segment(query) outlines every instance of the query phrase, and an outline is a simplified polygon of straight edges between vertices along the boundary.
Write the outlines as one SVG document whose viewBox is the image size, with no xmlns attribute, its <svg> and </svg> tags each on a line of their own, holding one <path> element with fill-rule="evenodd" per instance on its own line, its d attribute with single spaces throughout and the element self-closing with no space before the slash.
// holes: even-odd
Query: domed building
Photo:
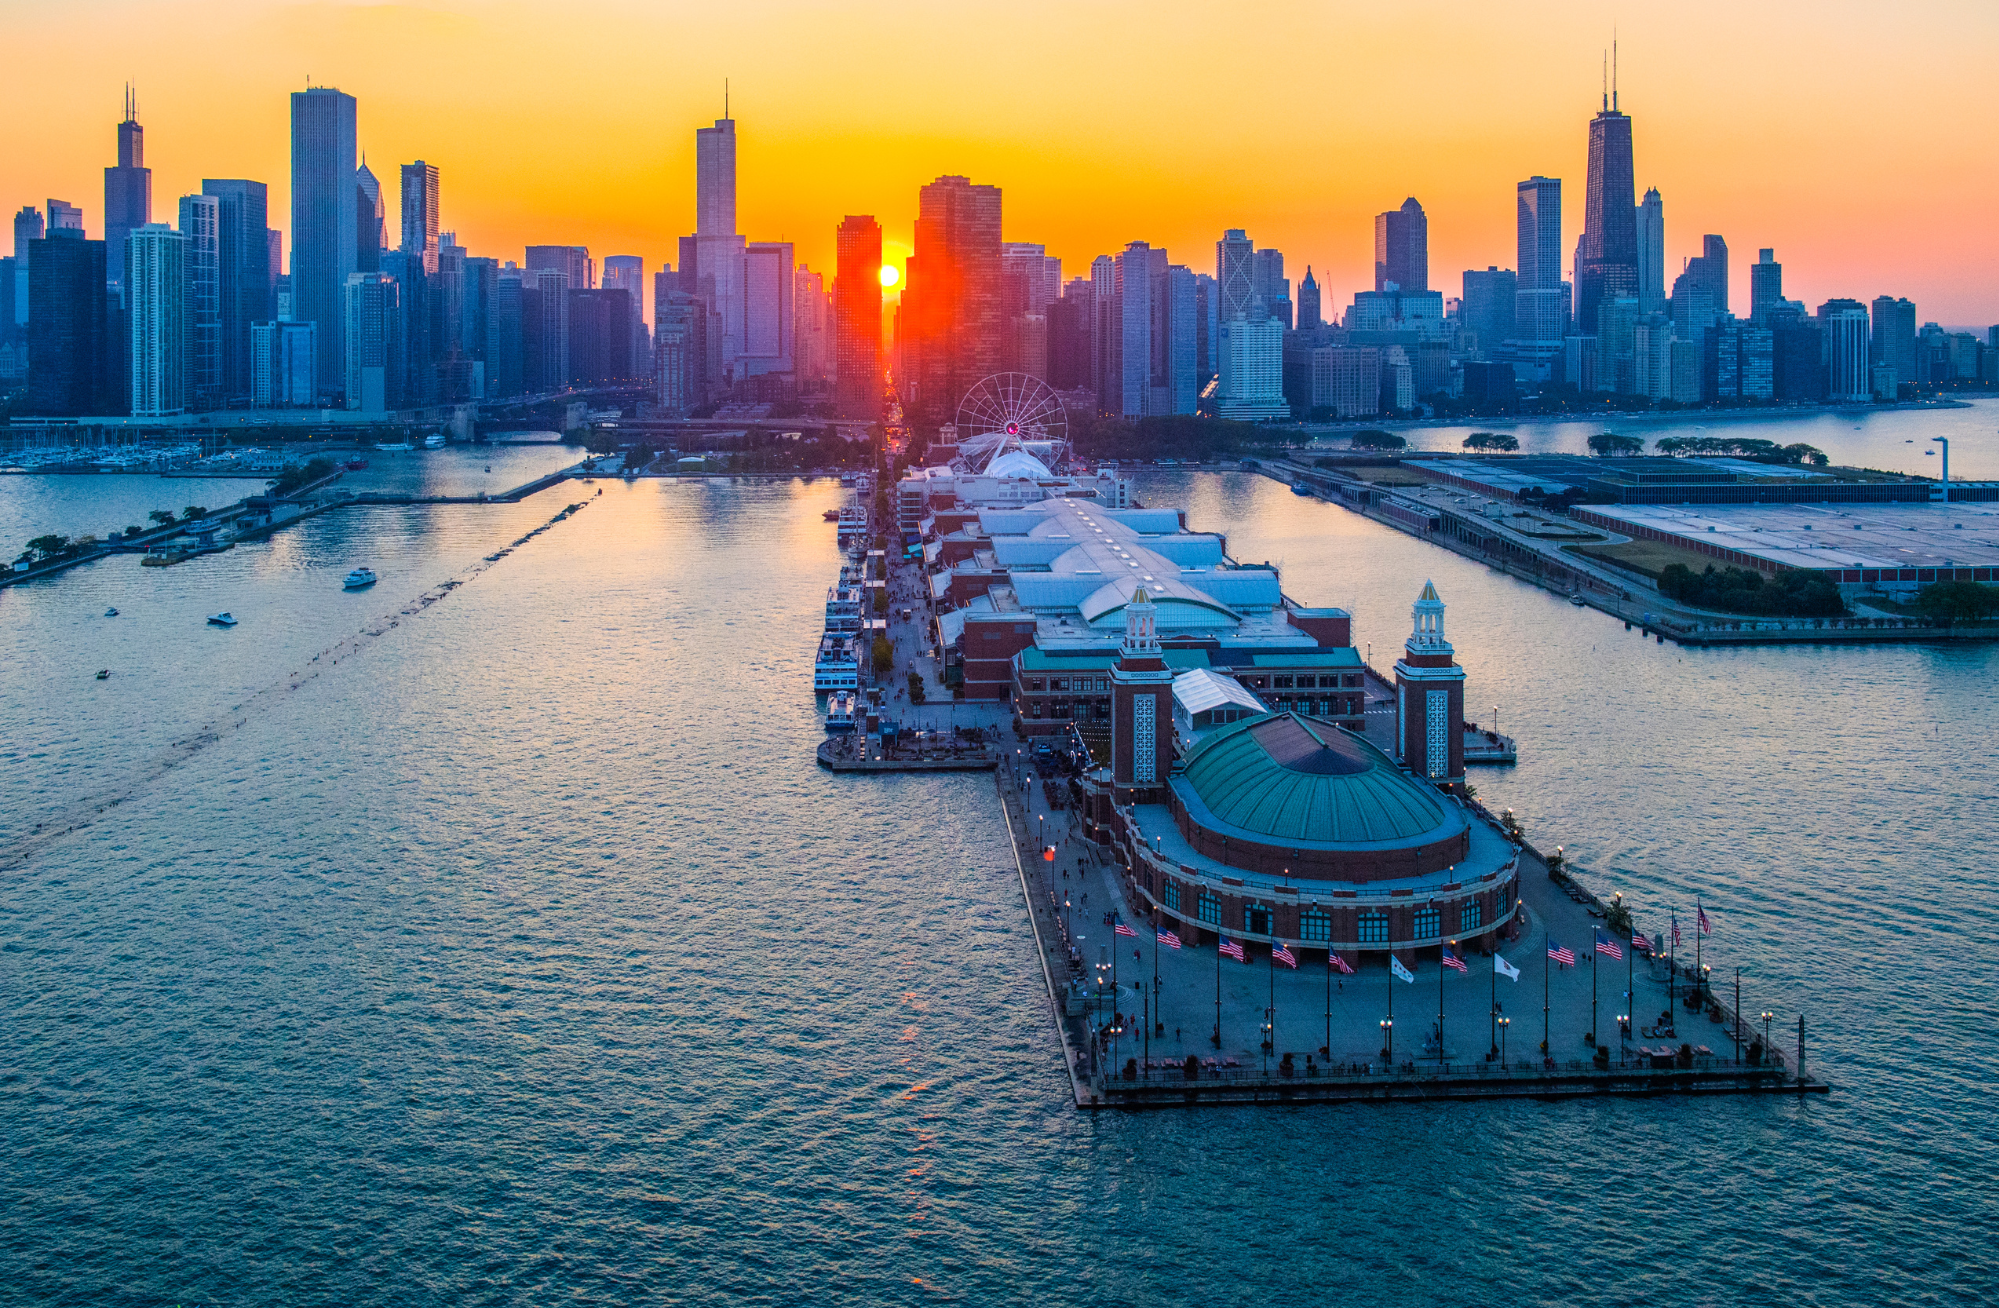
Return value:
<svg viewBox="0 0 1999 1308">
<path fill-rule="evenodd" d="M 1223 935 L 1233 939 L 1338 952 L 1350 962 L 1393 950 L 1407 962 L 1449 940 L 1467 948 L 1489 948 L 1514 927 L 1519 851 L 1506 834 L 1420 758 L 1415 773 L 1350 729 L 1307 713 L 1284 711 L 1246 715 L 1199 733 L 1180 733 L 1178 755 L 1162 758 L 1154 741 L 1176 737 L 1170 724 L 1138 720 L 1161 696 L 1120 697 L 1113 725 L 1112 765 L 1093 778 L 1090 817 L 1125 869 L 1127 904 L 1191 940 Z M 1143 591 L 1128 608 L 1124 679 L 1141 689 L 1168 677 L 1152 655 L 1152 606 Z M 1434 652 L 1442 605 L 1426 586 L 1414 640 Z"/>
</svg>

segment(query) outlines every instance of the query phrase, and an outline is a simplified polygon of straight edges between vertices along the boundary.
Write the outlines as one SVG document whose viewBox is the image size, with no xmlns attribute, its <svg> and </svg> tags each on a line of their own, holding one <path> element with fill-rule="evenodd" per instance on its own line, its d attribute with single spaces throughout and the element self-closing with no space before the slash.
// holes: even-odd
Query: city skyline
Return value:
<svg viewBox="0 0 1999 1308">
<path fill-rule="evenodd" d="M 1564 229 L 1582 230 L 1587 117 L 1600 90 L 1595 19 L 1548 23 L 1561 36 L 1525 46 L 1483 17 L 1458 16 L 1459 34 L 1426 54 L 1440 91 L 1426 107 L 1371 94 L 1366 72 L 1325 88 L 1326 105 L 1306 113 L 1310 92 L 1272 86 L 1248 125 L 1233 105 L 1206 124 L 1178 101 L 1198 54 L 1162 38 L 1134 58 L 1156 75 L 1134 89 L 1127 69 L 1068 87 L 1060 114 L 1032 102 L 1078 67 L 1065 43 L 1046 69 L 1022 70 L 1006 102 L 914 104 L 943 74 L 909 65 L 911 52 L 947 36 L 940 19 L 884 36 L 883 70 L 866 95 L 828 85 L 831 71 L 797 67 L 823 21 L 778 4 L 797 21 L 758 67 L 727 68 L 746 59 L 725 21 L 664 90 L 537 88 L 507 40 L 542 8 L 275 7 L 249 0 L 220 7 L 242 19 L 200 58 L 177 57 L 151 6 L 126 5 L 130 22 L 88 58 L 60 15 L 16 15 L 8 25 L 57 52 L 3 89 L 6 201 L 14 208 L 56 197 L 82 204 L 93 235 L 105 225 L 98 199 L 124 82 L 136 85 L 155 197 L 196 192 L 204 176 L 266 180 L 274 216 L 291 213 L 286 96 L 311 79 L 359 100 L 358 144 L 371 160 L 427 160 L 445 175 L 444 226 L 468 248 L 499 253 L 557 241 L 675 264 L 677 237 L 696 229 L 692 127 L 718 117 L 727 76 L 740 129 L 739 230 L 795 243 L 800 262 L 830 268 L 841 216 L 872 212 L 884 226 L 884 256 L 899 265 L 911 252 L 917 187 L 953 173 L 1007 191 L 1006 239 L 1042 242 L 1071 269 L 1140 239 L 1182 261 L 1238 225 L 1314 272 L 1329 305 L 1372 283 L 1372 217 L 1414 194 L 1430 218 L 1430 283 L 1454 294 L 1461 270 L 1506 263 L 1513 246 L 1510 190 L 1531 174 L 1565 179 Z M 1999 299 L 1999 262 L 1976 237 L 1990 182 L 1964 166 L 1991 131 L 1972 123 L 1948 157 L 1906 125 L 1972 87 L 1963 30 L 1949 42 L 1896 33 L 1867 42 L 1735 15 L 1697 77 L 1678 59 L 1707 10 L 1695 9 L 1651 31 L 1624 25 L 1620 106 L 1636 120 L 1637 189 L 1659 188 L 1667 204 L 1666 281 L 1717 231 L 1739 249 L 1781 248 L 1796 297 L 1908 295 L 1941 323 L 1988 322 Z M 1907 89 L 1906 114 L 1870 116 L 1837 89 L 1843 77 L 1887 71 Z M 501 57 L 509 76 L 479 80 L 455 60 L 434 79 L 414 76 L 411 55 L 437 44 Z M 1753 53 L 1772 71 L 1815 69 L 1782 91 L 1730 78 Z M 1099 20 L 1027 6 L 1052 39 L 1086 35 Z M 1207 71 L 1221 104 L 1243 72 L 1225 55 Z M 577 24 L 615 17 L 639 33 L 653 20 L 603 5 L 578 15 Z M 219 82 L 211 64 L 228 52 L 252 63 Z M 1498 73 L 1509 57 L 1533 60 L 1522 87 Z M 1748 302 L 1748 260 L 1733 265 L 1731 299 Z M 1498 42 L 1483 65 L 1463 48 L 1481 33 Z M 1374 23 L 1353 12 L 1298 25 Z M 1073 101 L 1079 93 L 1097 121 L 1079 127 Z"/>
</svg>

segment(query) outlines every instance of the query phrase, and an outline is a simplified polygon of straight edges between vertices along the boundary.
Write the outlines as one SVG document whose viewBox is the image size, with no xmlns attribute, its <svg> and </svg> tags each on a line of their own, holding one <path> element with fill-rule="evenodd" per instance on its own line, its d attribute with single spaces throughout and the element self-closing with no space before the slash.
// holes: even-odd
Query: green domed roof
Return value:
<svg viewBox="0 0 1999 1308">
<path fill-rule="evenodd" d="M 1404 775 L 1386 755 L 1362 739 L 1329 723 L 1287 712 L 1240 721 L 1211 734 L 1190 753 L 1182 779 L 1216 821 L 1283 844 L 1396 845 L 1436 837 L 1462 821 L 1436 792 Z"/>
</svg>

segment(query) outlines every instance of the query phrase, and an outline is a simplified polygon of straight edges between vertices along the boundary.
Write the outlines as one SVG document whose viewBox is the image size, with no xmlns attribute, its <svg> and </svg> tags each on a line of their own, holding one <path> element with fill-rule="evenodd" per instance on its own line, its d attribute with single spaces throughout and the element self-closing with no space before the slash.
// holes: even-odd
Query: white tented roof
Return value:
<svg viewBox="0 0 1999 1308">
<path fill-rule="evenodd" d="M 1038 459 L 1022 450 L 1014 449 L 1000 455 L 993 459 L 984 470 L 984 475 L 991 478 L 1023 477 L 1033 479 L 1052 476 L 1049 468 Z"/>
<path fill-rule="evenodd" d="M 1269 711 L 1262 701 L 1232 677 L 1204 668 L 1196 668 L 1183 672 L 1174 678 L 1173 693 L 1176 703 L 1190 715 L 1226 706 L 1239 706 L 1257 714 Z"/>
</svg>

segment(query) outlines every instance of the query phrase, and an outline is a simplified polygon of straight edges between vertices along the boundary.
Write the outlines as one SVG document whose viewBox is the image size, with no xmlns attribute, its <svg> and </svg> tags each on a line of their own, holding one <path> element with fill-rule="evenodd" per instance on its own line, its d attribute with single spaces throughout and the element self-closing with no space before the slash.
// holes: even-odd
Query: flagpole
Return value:
<svg viewBox="0 0 1999 1308">
<path fill-rule="evenodd" d="M 1144 1046 L 1144 1055 L 1149 1071 L 1149 1042 L 1154 1023 L 1153 1005 L 1157 1002 L 1158 990 L 1158 933 L 1161 928 L 1155 911 L 1154 918 L 1155 934 L 1153 987 L 1148 994 L 1145 1009 L 1146 1028 Z"/>
<path fill-rule="evenodd" d="M 1699 896 L 1697 897 L 1696 940 L 1696 969 L 1694 975 L 1695 983 L 1704 991 L 1704 977 L 1701 969 L 1702 937 L 1701 923 L 1704 918 L 1704 911 Z M 1703 1003 L 1707 997 L 1703 993 Z"/>
<path fill-rule="evenodd" d="M 1634 974 L 1636 929 L 1634 924 L 1626 931 L 1627 939 L 1624 943 L 1627 961 L 1627 990 L 1625 995 L 1627 1014 L 1627 1022 L 1634 1034 L 1637 1017 L 1635 1009 L 1635 991 Z M 1622 1038 L 1619 1049 L 1622 1058 Z M 1620 1032 L 1621 1038 L 1627 1033 Z"/>
<path fill-rule="evenodd" d="M 1445 969 L 1442 959 L 1443 953 L 1448 946 L 1440 944 L 1439 975 L 1439 1019 L 1437 1028 L 1439 1068 L 1440 1073 L 1443 1069 L 1444 1057 L 1444 973 Z"/>
<path fill-rule="evenodd" d="M 1326 1044 L 1321 1054 L 1327 1061 L 1329 1071 L 1331 1062 L 1330 1047 L 1330 997 L 1332 990 L 1333 948 L 1329 939 L 1328 944 L 1328 961 L 1326 971 L 1326 1008 L 1325 1012 L 1326 1026 Z"/>
<path fill-rule="evenodd" d="M 1674 948 L 1669 965 L 1669 1012 L 1672 1016 L 1674 1028 L 1677 1024 L 1677 1000 L 1675 990 L 1675 975 L 1677 971 L 1677 950 L 1679 942 L 1679 933 L 1677 927 L 1677 911 L 1675 907 L 1672 911 L 1672 936 Z"/>
<path fill-rule="evenodd" d="M 1598 950 L 1593 936 L 1591 951 L 1592 965 L 1592 1016 L 1591 1043 L 1594 1048 L 1600 1046 L 1598 1031 Z"/>
<path fill-rule="evenodd" d="M 1740 969 L 1739 964 L 1735 969 L 1735 988 L 1734 1019 L 1733 1023 L 1736 1049 L 1736 1061 L 1739 1065 L 1741 1061 L 1741 1036 Z"/>
<path fill-rule="evenodd" d="M 1491 957 L 1490 982 L 1489 1023 L 1491 1042 L 1491 1049 L 1488 1056 L 1489 1062 L 1492 1054 L 1498 1054 L 1496 985 L 1498 954 L 1498 936 L 1494 936 Z"/>
<path fill-rule="evenodd" d="M 1214 1033 L 1212 1039 L 1214 1045 L 1218 1051 L 1221 1046 L 1220 1026 L 1221 1008 L 1221 951 L 1222 937 L 1218 928 L 1216 950 L 1216 995 L 1215 1006 L 1216 1012 Z"/>
<path fill-rule="evenodd" d="M 1542 1050 L 1545 1060 L 1551 1056 L 1549 1028 L 1550 995 L 1549 940 L 1544 932 L 1544 1038 L 1542 1044 Z"/>
<path fill-rule="evenodd" d="M 1266 1011 L 1266 1029 L 1264 1042 L 1264 1073 L 1267 1078 L 1269 1067 L 1269 1059 L 1275 1043 L 1274 1018 L 1274 990 L 1276 942 L 1274 936 L 1270 943 L 1269 976 L 1269 1005 Z"/>
</svg>

